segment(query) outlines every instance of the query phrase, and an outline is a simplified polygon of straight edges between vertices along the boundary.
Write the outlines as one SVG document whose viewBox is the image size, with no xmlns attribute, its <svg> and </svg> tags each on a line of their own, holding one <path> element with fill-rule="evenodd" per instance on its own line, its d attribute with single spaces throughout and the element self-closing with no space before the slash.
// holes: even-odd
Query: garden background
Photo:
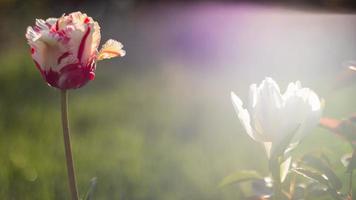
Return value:
<svg viewBox="0 0 356 200">
<path fill-rule="evenodd" d="M 45 84 L 32 61 L 24 34 L 27 26 L 33 25 L 35 18 L 59 17 L 63 14 L 79 10 L 88 14 L 100 23 L 102 32 L 102 41 L 112 38 L 122 42 L 127 53 L 124 58 L 103 61 L 97 67 L 96 79 L 81 89 L 70 91 L 70 114 L 73 150 L 77 173 L 78 186 L 81 194 L 85 193 L 92 178 L 97 177 L 97 185 L 94 191 L 94 199 L 145 200 L 220 200 L 239 199 L 239 190 L 236 184 L 219 189 L 218 184 L 225 176 L 242 169 L 254 169 L 267 176 L 267 161 L 263 147 L 248 137 L 240 124 L 230 101 L 230 91 L 234 90 L 244 100 L 250 83 L 258 83 L 267 75 L 278 81 L 283 92 L 288 82 L 298 80 L 318 93 L 325 101 L 324 117 L 344 118 L 355 112 L 356 92 L 356 74 L 348 71 L 346 66 L 356 64 L 356 24 L 355 5 L 342 1 L 273 1 L 236 2 L 232 1 L 145 1 L 123 0 L 92 1 L 84 0 L 68 1 L 36 0 L 0 0 L 0 199 L 17 200 L 52 199 L 59 200 L 68 199 L 68 193 L 64 153 L 60 119 L 59 92 Z M 309 152 L 323 152 L 328 155 L 339 176 L 346 182 L 346 176 L 339 158 L 352 150 L 347 143 L 319 126 L 297 148 L 296 156 Z"/>
</svg>

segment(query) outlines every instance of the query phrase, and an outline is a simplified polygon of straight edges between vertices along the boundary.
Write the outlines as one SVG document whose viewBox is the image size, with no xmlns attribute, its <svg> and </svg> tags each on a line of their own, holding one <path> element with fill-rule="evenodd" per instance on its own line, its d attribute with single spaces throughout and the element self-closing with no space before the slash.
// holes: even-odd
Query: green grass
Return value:
<svg viewBox="0 0 356 200">
<path fill-rule="evenodd" d="M 168 200 L 189 199 L 193 200 L 238 199 L 239 195 L 235 185 L 221 189 L 217 187 L 223 177 L 240 169 L 255 169 L 266 175 L 267 171 L 266 157 L 261 146 L 250 139 L 243 131 L 230 104 L 228 93 L 224 96 L 217 97 L 219 93 L 196 81 L 194 75 L 184 71 L 171 72 L 158 67 L 147 73 L 138 73 L 133 70 L 124 70 L 118 66 L 101 67 L 99 63 L 96 80 L 81 89 L 70 91 L 69 105 L 72 140 L 79 189 L 82 196 L 86 192 L 91 178 L 97 177 L 98 183 L 95 193 L 95 199 Z M 11 200 L 50 199 L 59 200 L 68 199 L 68 193 L 63 144 L 60 122 L 59 101 L 59 92 L 45 85 L 26 51 L 13 50 L 0 56 L 0 180 L 0 198 Z M 326 131 L 317 128 L 314 134 L 308 137 L 298 149 L 297 155 L 312 151 L 324 151 L 330 156 L 340 177 L 345 175 L 339 161 L 340 156 L 349 151 L 348 145 Z M 351 89 L 341 91 L 328 101 L 326 113 L 331 116 L 345 116 L 353 106 L 350 97 L 355 97 Z M 250 83 L 241 83 L 241 87 L 246 86 Z"/>
</svg>

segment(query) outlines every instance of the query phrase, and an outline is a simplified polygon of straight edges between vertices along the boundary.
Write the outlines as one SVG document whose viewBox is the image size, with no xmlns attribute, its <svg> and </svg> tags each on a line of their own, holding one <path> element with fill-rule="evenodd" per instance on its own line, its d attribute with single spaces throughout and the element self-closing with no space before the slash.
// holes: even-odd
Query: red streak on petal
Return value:
<svg viewBox="0 0 356 200">
<path fill-rule="evenodd" d="M 70 55 L 70 53 L 68 52 L 66 52 L 62 54 L 57 60 L 57 64 L 60 64 L 61 60 Z"/>
<path fill-rule="evenodd" d="M 50 24 L 47 22 L 45 23 L 49 29 L 51 28 L 51 24 Z"/>
<path fill-rule="evenodd" d="M 34 54 L 35 53 L 35 49 L 33 48 L 31 48 L 31 54 Z"/>
<path fill-rule="evenodd" d="M 40 27 L 36 26 L 34 26 L 33 29 L 35 32 L 40 32 L 42 29 Z"/>
<path fill-rule="evenodd" d="M 42 74 L 43 72 L 43 71 L 41 67 L 37 61 L 33 59 L 33 61 L 34 61 L 37 68 Z"/>
<path fill-rule="evenodd" d="M 90 66 L 83 66 L 79 63 L 74 63 L 65 66 L 61 69 L 59 73 L 60 75 L 58 80 L 57 81 L 57 85 L 56 87 L 63 89 L 73 89 L 78 88 L 84 86 L 87 82 L 91 80 L 92 75 L 91 74 L 92 70 L 91 70 Z"/>
<path fill-rule="evenodd" d="M 44 70 L 42 70 L 41 66 L 39 64 L 36 60 L 33 59 L 34 62 L 36 67 L 40 72 L 42 77 L 45 79 L 45 74 Z"/>
<path fill-rule="evenodd" d="M 94 80 L 95 78 L 95 73 L 93 72 L 89 72 L 89 80 Z"/>
<path fill-rule="evenodd" d="M 53 87 L 59 88 L 58 84 L 58 80 L 60 76 L 61 75 L 57 72 L 53 71 L 51 69 L 48 71 L 44 72 L 44 78 L 49 85 Z M 60 89 L 62 89 L 61 87 Z"/>
<path fill-rule="evenodd" d="M 82 39 L 79 47 L 78 52 L 77 58 L 78 58 L 80 62 L 83 54 L 83 53 L 86 41 L 87 38 L 89 34 L 91 29 L 90 29 L 89 25 L 87 29 L 87 30 Z"/>
<path fill-rule="evenodd" d="M 85 68 L 79 63 L 72 63 L 70 64 L 69 64 L 63 67 L 60 71 L 60 73 L 69 72 L 67 71 L 75 70 L 81 68 Z"/>
<path fill-rule="evenodd" d="M 87 16 L 84 20 L 84 23 L 88 24 L 90 21 L 88 17 Z"/>
<path fill-rule="evenodd" d="M 55 28 L 57 32 L 59 29 L 59 18 L 56 22 Z"/>
</svg>

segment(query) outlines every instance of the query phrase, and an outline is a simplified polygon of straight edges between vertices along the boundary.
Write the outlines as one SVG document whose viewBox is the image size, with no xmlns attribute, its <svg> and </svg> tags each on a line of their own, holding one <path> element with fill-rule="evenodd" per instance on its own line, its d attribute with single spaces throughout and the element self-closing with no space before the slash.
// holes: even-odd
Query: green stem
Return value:
<svg viewBox="0 0 356 200">
<path fill-rule="evenodd" d="M 66 161 L 68 178 L 70 193 L 71 191 L 72 200 L 79 200 L 78 195 L 76 183 L 75 173 L 73 160 L 71 147 L 70 138 L 69 126 L 68 115 L 68 95 L 67 90 L 61 90 L 61 104 L 62 122 L 63 132 L 65 151 Z"/>
<path fill-rule="evenodd" d="M 281 200 L 283 199 L 282 186 L 280 174 L 280 164 L 281 166 L 280 159 L 277 157 L 271 157 L 269 166 L 271 175 L 273 180 L 273 199 L 276 200 Z"/>
<path fill-rule="evenodd" d="M 353 173 L 353 169 L 350 173 L 349 178 L 349 195 L 351 200 L 352 200 L 353 194 L 352 188 L 353 189 L 352 185 Z"/>
<path fill-rule="evenodd" d="M 349 191 L 348 189 L 349 196 L 351 200 L 353 199 L 353 171 L 355 170 L 351 169 L 351 171 L 349 173 Z M 356 157 L 356 148 L 353 146 L 352 146 L 353 148 L 352 159 L 355 155 Z"/>
</svg>

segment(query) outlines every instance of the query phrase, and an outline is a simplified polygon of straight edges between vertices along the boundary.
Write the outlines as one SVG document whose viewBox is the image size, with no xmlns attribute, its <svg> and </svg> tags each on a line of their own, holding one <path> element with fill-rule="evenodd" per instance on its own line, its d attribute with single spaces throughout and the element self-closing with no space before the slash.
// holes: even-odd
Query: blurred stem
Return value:
<svg viewBox="0 0 356 200">
<path fill-rule="evenodd" d="M 353 199 L 353 193 L 352 188 L 353 190 L 352 184 L 353 174 L 353 170 L 351 170 L 349 177 L 349 196 L 351 200 Z"/>
<path fill-rule="evenodd" d="M 281 158 L 272 156 L 270 159 L 270 163 L 269 165 L 270 171 L 273 181 L 273 199 L 276 200 L 282 200 L 283 198 L 282 190 L 282 186 L 280 174 L 280 168 L 281 162 L 280 164 L 280 159 Z"/>
<path fill-rule="evenodd" d="M 354 171 L 352 168 L 349 174 L 349 191 L 348 189 L 349 196 L 351 200 L 353 199 L 353 185 L 352 187 L 353 183 L 353 171 Z M 356 157 L 356 148 L 352 146 L 353 148 L 353 150 L 352 159 L 355 155 Z"/>
<path fill-rule="evenodd" d="M 70 192 L 71 192 L 72 200 L 78 200 L 78 195 L 76 183 L 74 166 L 71 147 L 70 138 L 69 126 L 68 115 L 68 94 L 67 90 L 61 90 L 61 107 L 62 119 L 63 135 L 64 139 L 65 151 L 67 170 L 68 177 Z"/>
<path fill-rule="evenodd" d="M 291 179 L 289 189 L 289 199 L 292 199 L 294 195 L 295 191 L 296 183 L 296 174 L 293 174 L 291 177 Z"/>
</svg>

